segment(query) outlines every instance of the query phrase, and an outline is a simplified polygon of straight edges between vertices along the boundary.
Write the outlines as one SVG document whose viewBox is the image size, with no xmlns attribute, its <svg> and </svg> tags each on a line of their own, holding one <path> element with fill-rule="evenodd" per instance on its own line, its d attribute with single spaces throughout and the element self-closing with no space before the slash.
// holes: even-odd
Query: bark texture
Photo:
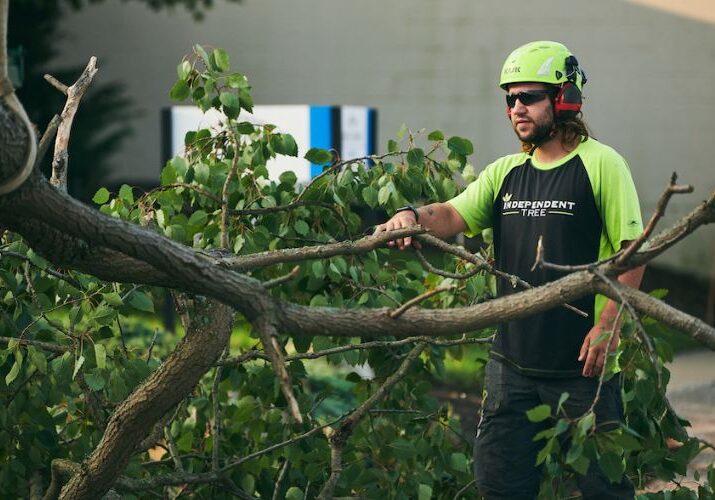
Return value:
<svg viewBox="0 0 715 500">
<path fill-rule="evenodd" d="M 205 372 L 213 366 L 227 344 L 233 324 L 234 313 L 233 309 L 213 299 L 196 297 L 186 335 L 173 352 L 158 369 L 123 402 L 117 407 L 108 422 L 102 439 L 93 452 L 81 465 L 81 471 L 73 475 L 69 482 L 62 488 L 60 499 L 98 499 L 108 491 L 118 476 L 124 469 L 133 453 L 150 432 L 154 424 L 191 392 Z"/>
</svg>

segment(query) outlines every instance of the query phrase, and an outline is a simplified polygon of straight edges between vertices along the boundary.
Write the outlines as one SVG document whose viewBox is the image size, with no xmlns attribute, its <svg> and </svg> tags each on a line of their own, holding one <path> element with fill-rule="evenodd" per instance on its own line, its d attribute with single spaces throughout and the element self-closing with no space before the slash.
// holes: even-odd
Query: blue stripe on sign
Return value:
<svg viewBox="0 0 715 500">
<path fill-rule="evenodd" d="M 310 106 L 310 148 L 320 148 L 329 150 L 332 146 L 331 141 L 331 106 Z M 323 172 L 323 166 L 311 163 L 310 172 L 311 179 Z"/>
<path fill-rule="evenodd" d="M 376 112 L 374 108 L 368 108 L 367 123 L 367 155 L 372 155 L 376 154 L 376 143 L 375 145 L 376 135 L 375 131 L 376 125 Z"/>
</svg>

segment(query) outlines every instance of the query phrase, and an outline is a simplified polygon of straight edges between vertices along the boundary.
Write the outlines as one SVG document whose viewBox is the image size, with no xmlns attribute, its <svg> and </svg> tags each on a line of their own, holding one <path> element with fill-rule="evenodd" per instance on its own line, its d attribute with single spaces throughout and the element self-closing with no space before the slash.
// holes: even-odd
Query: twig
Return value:
<svg viewBox="0 0 715 500">
<path fill-rule="evenodd" d="M 155 345 L 159 330 L 160 329 L 156 328 L 155 329 L 146 357 L 146 361 L 147 363 L 150 361 L 152 352 Z"/>
<path fill-rule="evenodd" d="M 420 250 L 414 249 L 418 259 L 425 269 L 434 274 L 448 278 L 460 280 L 467 279 L 484 270 L 484 266 L 478 265 L 473 269 L 467 272 L 462 274 L 445 271 L 437 268 L 430 264 Z"/>
<path fill-rule="evenodd" d="M 284 497 L 281 496 L 281 491 L 285 482 L 287 478 L 290 467 L 290 462 L 287 458 L 283 464 L 280 470 L 277 478 L 275 484 L 273 493 L 272 500 L 280 500 Z"/>
<path fill-rule="evenodd" d="M 216 259 L 215 263 L 236 271 L 244 271 L 280 263 L 297 262 L 314 259 L 320 259 L 338 255 L 359 255 L 375 249 L 394 239 L 424 233 L 425 229 L 418 225 L 408 228 L 380 233 L 376 236 L 369 236 L 353 241 L 345 241 L 337 243 L 308 247 L 294 248 L 265 252 L 242 256 L 238 256 Z"/>
<path fill-rule="evenodd" d="M 620 330 L 620 319 L 625 305 L 621 304 L 614 319 L 611 330 L 605 340 L 606 344 L 606 353 L 603 365 L 599 376 L 599 380 L 593 402 L 589 408 L 581 417 L 581 418 L 594 411 L 599 400 L 606 373 L 607 363 L 611 342 L 616 331 Z"/>
<path fill-rule="evenodd" d="M 447 243 L 440 239 L 428 234 L 422 234 L 415 236 L 419 241 L 430 245 L 450 254 L 454 255 L 483 268 L 487 272 L 509 283 L 514 288 L 520 287 L 524 289 L 533 289 L 532 285 L 517 276 L 506 273 L 497 269 L 480 256 L 471 253 L 463 248 Z M 562 306 L 583 317 L 588 317 L 587 313 L 569 304 L 562 304 Z"/>
<path fill-rule="evenodd" d="M 284 275 L 267 281 L 263 283 L 264 288 L 269 289 L 284 283 L 292 279 L 298 274 L 300 270 L 300 266 L 295 266 L 290 272 Z"/>
<path fill-rule="evenodd" d="M 219 386 L 223 369 L 221 363 L 226 357 L 228 353 L 228 346 L 224 350 L 219 359 L 214 378 L 211 392 L 213 407 L 214 418 L 211 426 L 212 442 L 212 471 L 218 473 L 220 468 L 219 459 L 220 461 L 221 419 L 221 412 L 219 396 Z"/>
<path fill-rule="evenodd" d="M 11 342 L 17 342 L 21 345 L 25 346 L 30 345 L 38 347 L 46 351 L 62 354 L 66 352 L 71 349 L 71 347 L 67 347 L 57 344 L 27 339 L 14 338 L 10 337 L 0 337 L 0 343 L 7 344 Z"/>
<path fill-rule="evenodd" d="M 426 342 L 420 342 L 409 352 L 396 372 L 386 379 L 384 383 L 361 405 L 357 408 L 343 421 L 330 438 L 331 458 L 331 473 L 317 498 L 322 499 L 330 499 L 343 469 L 342 464 L 342 454 L 345 446 L 354 428 L 375 405 L 384 398 L 396 383 L 404 377 L 411 364 L 422 352 L 426 346 Z"/>
<path fill-rule="evenodd" d="M 123 329 L 118 315 L 116 319 L 116 320 L 118 328 L 120 335 L 120 341 L 125 358 L 126 360 L 129 357 L 128 352 L 127 346 L 125 340 Z"/>
<path fill-rule="evenodd" d="M 17 258 L 25 262 L 29 262 L 32 266 L 41 271 L 43 271 L 54 277 L 66 282 L 79 290 L 83 289 L 78 281 L 71 277 L 54 270 L 48 268 L 44 268 L 36 264 L 28 257 L 20 253 L 4 250 L 0 250 L 0 258 L 5 257 Z"/>
<path fill-rule="evenodd" d="M 470 481 L 470 482 L 457 492 L 453 498 L 453 500 L 458 500 L 460 497 L 462 495 L 470 488 L 474 487 L 476 483 L 476 480 L 475 480 Z"/>
<path fill-rule="evenodd" d="M 656 385 L 658 389 L 662 388 L 661 372 L 657 360 L 657 355 L 651 340 L 641 322 L 638 314 L 630 303 L 611 279 L 598 269 L 595 269 L 591 271 L 602 280 L 601 281 L 610 287 L 618 297 L 621 304 L 625 306 L 634 322 L 639 336 L 649 356 L 649 358 L 655 369 L 656 373 Z"/>
<path fill-rule="evenodd" d="M 68 86 L 62 83 L 51 75 L 45 74 L 44 76 L 45 80 L 63 94 L 66 95 L 68 94 Z"/>
<path fill-rule="evenodd" d="M 172 418 L 164 427 L 164 435 L 171 460 L 173 461 L 176 471 L 180 473 L 184 471 L 183 465 L 175 442 L 173 437 L 171 434 L 169 423 L 175 418 L 178 412 L 181 405 L 178 406 L 176 412 Z"/>
<path fill-rule="evenodd" d="M 91 83 L 93 78 L 97 71 L 96 62 L 96 57 L 92 56 L 83 72 L 75 83 L 68 87 L 63 85 L 50 75 L 45 75 L 45 79 L 68 97 L 61 115 L 61 122 L 58 128 L 55 143 L 55 150 L 52 165 L 52 175 L 50 182 L 59 189 L 66 192 L 67 188 L 67 175 L 68 149 L 71 127 L 81 99 Z"/>
<path fill-rule="evenodd" d="M 394 310 L 390 311 L 389 316 L 394 319 L 398 318 L 406 311 L 410 308 L 431 297 L 437 294 L 448 291 L 452 290 L 456 287 L 452 286 L 448 286 L 444 287 L 439 287 L 428 291 L 406 302 L 401 306 Z"/>
<path fill-rule="evenodd" d="M 38 150 L 34 168 L 39 168 L 40 165 L 50 145 L 52 140 L 57 132 L 61 119 L 59 115 L 54 115 L 48 124 L 46 129 L 41 138 L 38 146 Z"/>
<path fill-rule="evenodd" d="M 468 338 L 464 334 L 461 339 L 453 340 L 439 340 L 415 336 L 393 341 L 374 341 L 357 344 L 353 344 L 336 347 L 314 352 L 297 354 L 285 357 L 285 361 L 289 362 L 306 359 L 315 359 L 326 356 L 356 350 L 362 350 L 380 348 L 394 348 L 418 342 L 425 342 L 430 345 L 442 347 L 470 344 L 491 343 L 494 336 L 479 338 Z M 238 356 L 224 360 L 222 365 L 235 365 L 256 359 L 260 359 L 270 361 L 269 356 L 262 352 L 253 350 Z"/>
<path fill-rule="evenodd" d="M 677 178 L 677 174 L 673 172 L 668 186 L 657 201 L 655 211 L 640 236 L 630 244 L 616 261 L 616 265 L 622 265 L 636 252 L 640 249 L 643 244 L 653 231 L 659 219 L 665 214 L 665 210 L 669 201 L 673 194 L 693 193 L 693 186 L 689 185 L 676 185 Z"/>
<path fill-rule="evenodd" d="M 277 331 L 275 326 L 270 319 L 264 316 L 253 322 L 253 325 L 257 332 L 263 344 L 264 350 L 268 355 L 279 382 L 284 396 L 288 404 L 290 414 L 297 423 L 302 423 L 303 419 L 301 415 L 299 406 L 292 389 L 292 381 L 290 375 L 287 370 L 283 353 L 276 339 Z"/>
<path fill-rule="evenodd" d="M 222 468 L 221 471 L 225 472 L 230 469 L 238 466 L 246 462 L 272 452 L 276 450 L 305 439 L 337 423 L 346 418 L 350 414 L 348 413 L 338 417 L 329 422 L 313 428 L 302 434 L 255 452 L 229 463 Z"/>
</svg>

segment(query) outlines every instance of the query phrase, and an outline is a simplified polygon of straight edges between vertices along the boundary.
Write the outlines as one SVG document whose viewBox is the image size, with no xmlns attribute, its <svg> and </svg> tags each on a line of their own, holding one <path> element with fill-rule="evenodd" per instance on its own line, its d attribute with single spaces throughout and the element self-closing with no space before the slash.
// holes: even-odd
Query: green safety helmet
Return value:
<svg viewBox="0 0 715 500">
<path fill-rule="evenodd" d="M 584 72 L 579 67 L 575 56 L 561 43 L 550 41 L 534 41 L 526 44 L 514 50 L 507 58 L 503 66 L 500 77 L 500 85 L 504 90 L 508 84 L 517 83 L 536 82 L 555 85 L 560 85 L 570 81 L 581 91 L 587 79 Z"/>
</svg>

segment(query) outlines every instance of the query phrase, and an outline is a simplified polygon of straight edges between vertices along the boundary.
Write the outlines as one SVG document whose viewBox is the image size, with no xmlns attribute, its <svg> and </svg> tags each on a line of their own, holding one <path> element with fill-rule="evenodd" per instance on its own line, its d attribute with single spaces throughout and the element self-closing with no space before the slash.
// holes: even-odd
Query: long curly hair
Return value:
<svg viewBox="0 0 715 500">
<path fill-rule="evenodd" d="M 590 137 L 594 136 L 582 118 L 582 114 L 580 111 L 577 115 L 571 118 L 561 119 L 555 118 L 555 133 L 561 133 L 561 141 L 562 147 L 566 150 L 570 150 L 574 148 L 578 142 L 584 142 Z M 521 144 L 522 152 L 529 153 L 533 153 L 537 146 L 531 143 L 525 142 Z"/>
</svg>

